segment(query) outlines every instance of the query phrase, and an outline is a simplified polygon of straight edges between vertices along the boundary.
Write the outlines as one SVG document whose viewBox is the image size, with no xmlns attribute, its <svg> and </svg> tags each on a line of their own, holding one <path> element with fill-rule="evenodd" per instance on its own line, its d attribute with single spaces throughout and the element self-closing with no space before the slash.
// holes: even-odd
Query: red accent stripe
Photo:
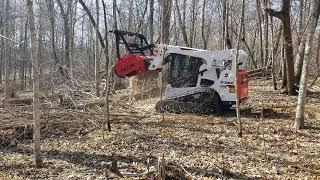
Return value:
<svg viewBox="0 0 320 180">
<path fill-rule="evenodd" d="M 181 46 L 180 50 L 190 50 L 197 51 L 197 50 L 190 48 L 182 48 Z"/>
</svg>

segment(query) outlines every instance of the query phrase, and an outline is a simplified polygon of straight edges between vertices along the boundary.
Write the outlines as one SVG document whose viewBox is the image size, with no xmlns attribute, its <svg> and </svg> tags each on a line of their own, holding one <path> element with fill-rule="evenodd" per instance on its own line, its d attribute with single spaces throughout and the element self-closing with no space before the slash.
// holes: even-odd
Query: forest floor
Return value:
<svg viewBox="0 0 320 180">
<path fill-rule="evenodd" d="M 154 112 L 154 106 L 158 99 L 136 100 L 130 100 L 124 91 L 114 94 L 111 110 L 111 132 L 105 131 L 104 136 L 101 126 L 104 119 L 102 106 L 103 98 L 77 101 L 78 106 L 68 108 L 59 106 L 55 101 L 48 98 L 42 98 L 42 145 L 43 167 L 39 169 L 34 167 L 32 152 L 32 107 L 29 102 L 25 101 L 18 103 L 3 102 L 0 106 L 0 179 L 105 179 L 109 178 L 140 179 L 150 179 L 156 175 L 158 157 L 165 157 L 166 179 L 273 179 L 320 179 L 320 89 L 314 87 L 308 94 L 308 101 L 306 107 L 306 128 L 298 132 L 293 130 L 296 101 L 298 97 L 291 97 L 281 94 L 279 90 L 274 91 L 270 80 L 255 80 L 250 82 L 249 99 L 240 107 L 244 130 L 242 139 L 238 137 L 237 126 L 234 109 L 230 110 L 223 116 L 188 114 L 164 114 L 164 118 L 160 115 Z M 117 163 L 118 173 L 109 170 L 114 168 L 113 163 Z M 264 108 L 264 119 L 260 120 L 260 111 Z M 29 92 L 22 97 L 31 97 Z M 319 81 L 316 87 L 320 87 Z"/>
</svg>

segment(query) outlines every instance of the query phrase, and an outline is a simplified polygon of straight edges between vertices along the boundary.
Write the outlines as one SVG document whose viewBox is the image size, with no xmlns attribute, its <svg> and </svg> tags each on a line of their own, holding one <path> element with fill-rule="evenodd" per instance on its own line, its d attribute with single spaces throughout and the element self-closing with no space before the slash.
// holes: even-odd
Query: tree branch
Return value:
<svg viewBox="0 0 320 180">
<path fill-rule="evenodd" d="M 86 5 L 83 1 L 84 0 L 79 0 L 79 2 L 82 6 L 85 11 L 89 17 L 90 20 L 92 24 L 97 31 L 98 37 L 102 48 L 105 49 L 106 47 L 106 46 L 103 39 L 98 27 L 97 26 L 97 25 L 90 11 Z"/>
<path fill-rule="evenodd" d="M 66 14 L 64 10 L 64 8 L 62 2 L 59 0 L 57 0 L 57 2 L 61 12 L 61 14 L 63 17 L 64 19 L 66 15 Z"/>
<path fill-rule="evenodd" d="M 264 10 L 267 11 L 267 12 L 270 16 L 275 17 L 281 20 L 283 19 L 283 11 L 276 11 L 270 8 L 268 8 Z"/>
</svg>

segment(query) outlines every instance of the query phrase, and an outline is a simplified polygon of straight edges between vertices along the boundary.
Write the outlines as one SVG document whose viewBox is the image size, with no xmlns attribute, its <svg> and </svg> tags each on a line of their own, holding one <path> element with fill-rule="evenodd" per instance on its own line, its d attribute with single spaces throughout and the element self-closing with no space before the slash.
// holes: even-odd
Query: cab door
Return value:
<svg viewBox="0 0 320 180">
<path fill-rule="evenodd" d="M 168 85 L 167 86 L 165 95 L 169 98 L 172 97 L 182 96 L 187 94 L 194 90 L 196 88 L 197 88 L 199 72 L 200 66 L 205 62 L 200 58 L 189 56 L 178 54 L 170 54 L 166 57 L 165 61 L 168 69 L 166 77 Z"/>
</svg>

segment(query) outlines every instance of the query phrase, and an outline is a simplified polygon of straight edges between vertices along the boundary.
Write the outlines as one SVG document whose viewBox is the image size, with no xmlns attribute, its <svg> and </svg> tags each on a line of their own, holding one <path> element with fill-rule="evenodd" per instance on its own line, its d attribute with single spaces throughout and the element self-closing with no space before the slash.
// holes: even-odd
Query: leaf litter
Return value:
<svg viewBox="0 0 320 180">
<path fill-rule="evenodd" d="M 103 111 L 103 98 L 92 98 L 92 96 L 78 96 L 72 100 L 75 106 L 61 107 L 55 100 L 45 99 L 43 103 L 50 104 L 42 108 L 42 153 L 44 164 L 43 168 L 37 169 L 33 166 L 32 145 L 32 107 L 28 104 L 23 106 L 19 105 L 1 106 L 1 110 L 0 147 L 0 179 L 106 179 L 110 178 L 137 179 L 155 179 L 157 171 L 158 156 L 165 156 L 166 179 L 299 179 L 303 178 L 310 179 L 320 178 L 320 121 L 320 90 L 312 88 L 308 95 L 308 102 L 306 108 L 306 128 L 296 133 L 293 128 L 296 102 L 297 97 L 291 97 L 280 94 L 280 90 L 274 91 L 269 80 L 255 80 L 251 82 L 250 97 L 241 107 L 241 113 L 244 126 L 243 138 L 237 137 L 237 127 L 234 109 L 229 110 L 224 116 L 189 114 L 175 114 L 165 113 L 163 121 L 162 115 L 155 112 L 154 107 L 159 98 L 154 98 L 139 100 L 130 100 L 130 91 L 122 90 L 112 95 L 111 114 L 111 121 L 112 131 L 103 133 L 101 126 L 104 120 Z M 259 116 L 263 107 L 265 116 L 262 122 Z M 118 172 L 111 171 L 115 162 Z"/>
</svg>

